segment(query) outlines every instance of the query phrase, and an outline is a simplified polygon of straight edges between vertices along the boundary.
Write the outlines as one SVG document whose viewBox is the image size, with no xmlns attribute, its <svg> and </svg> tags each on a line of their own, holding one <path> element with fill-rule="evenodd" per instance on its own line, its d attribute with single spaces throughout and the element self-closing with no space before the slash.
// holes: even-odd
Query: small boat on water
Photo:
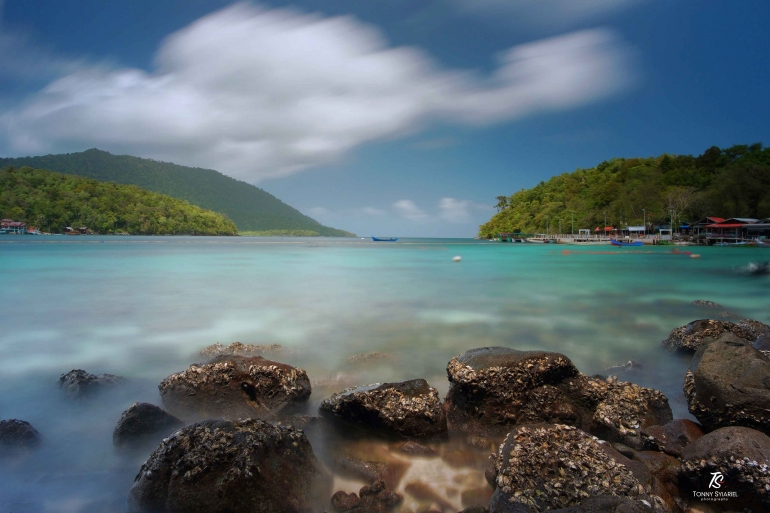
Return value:
<svg viewBox="0 0 770 513">
<path fill-rule="evenodd" d="M 398 238 L 392 237 L 375 237 L 373 236 L 371 237 L 373 241 L 388 242 L 394 242 L 398 240 Z"/>
<path fill-rule="evenodd" d="M 766 242 L 761 240 L 756 240 L 756 246 L 760 248 L 770 248 L 770 242 Z"/>
<path fill-rule="evenodd" d="M 639 240 L 631 242 L 625 242 L 619 241 L 615 239 L 611 239 L 610 242 L 613 246 L 624 246 L 622 247 L 629 246 L 634 247 L 643 246 L 643 241 L 639 241 Z"/>
</svg>

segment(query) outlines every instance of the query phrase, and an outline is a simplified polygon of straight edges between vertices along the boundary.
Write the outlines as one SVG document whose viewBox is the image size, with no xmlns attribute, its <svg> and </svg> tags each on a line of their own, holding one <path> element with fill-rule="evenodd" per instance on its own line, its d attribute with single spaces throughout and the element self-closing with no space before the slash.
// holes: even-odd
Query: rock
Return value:
<svg viewBox="0 0 770 513">
<path fill-rule="evenodd" d="M 482 506 L 471 506 L 464 509 L 460 512 L 458 513 L 488 513 L 488 509 Z"/>
<path fill-rule="evenodd" d="M 770 358 L 753 348 L 750 343 L 734 337 L 716 341 L 702 347 L 695 355 L 690 368 L 685 375 L 684 390 L 690 412 L 696 417 L 707 431 L 726 426 L 737 425 L 751 427 L 770 434 Z"/>
<path fill-rule="evenodd" d="M 28 422 L 16 419 L 0 420 L 0 456 L 11 455 L 28 450 L 33 449 L 41 444 L 41 437 L 38 431 Z"/>
<path fill-rule="evenodd" d="M 188 370 L 169 376 L 160 383 L 159 388 L 164 407 L 172 414 L 184 420 L 193 420 L 211 418 L 233 419 L 238 418 L 254 418 L 271 419 L 291 408 L 305 403 L 311 392 L 310 382 L 304 370 L 259 357 L 221 356 L 204 365 L 192 364 Z"/>
<path fill-rule="evenodd" d="M 275 356 L 284 356 L 292 353 L 292 351 L 278 344 L 266 345 L 258 345 L 244 344 L 240 342 L 232 342 L 229 346 L 225 346 L 217 342 L 207 347 L 200 351 L 201 356 L 207 358 L 217 358 L 223 356 L 263 356 L 267 354 Z"/>
<path fill-rule="evenodd" d="M 703 436 L 703 432 L 700 426 L 696 423 L 687 419 L 676 419 L 664 425 L 652 425 L 641 430 L 644 449 L 657 451 L 661 451 L 672 456 L 677 457 L 681 457 L 681 451 L 690 443 Z"/>
<path fill-rule="evenodd" d="M 89 396 L 99 391 L 114 386 L 126 380 L 122 377 L 110 374 L 102 374 L 96 375 L 90 374 L 83 370 L 78 369 L 69 372 L 60 376 L 58 383 L 59 387 L 66 392 L 69 397 L 76 399 Z"/>
<path fill-rule="evenodd" d="M 679 495 L 678 473 L 679 467 L 679 459 L 661 452 L 653 451 L 637 451 L 634 456 L 635 461 L 644 464 L 649 471 L 652 477 L 652 494 L 659 497 L 666 504 L 668 509 L 672 511 L 680 511 L 685 502 Z"/>
<path fill-rule="evenodd" d="M 368 431 L 389 437 L 404 438 L 438 439 L 446 437 L 447 431 L 446 418 L 436 389 L 431 387 L 424 379 L 416 379 L 402 382 L 379 384 L 350 388 L 327 399 L 322 402 L 319 411 L 326 418 L 362 428 Z"/>
<path fill-rule="evenodd" d="M 398 443 L 393 447 L 394 451 L 412 456 L 431 457 L 436 457 L 437 453 L 429 447 L 420 444 L 411 440 Z"/>
<path fill-rule="evenodd" d="M 198 513 L 305 512 L 328 497 L 330 484 L 328 477 L 319 468 L 311 447 L 303 433 L 290 427 L 278 426 L 257 419 L 241 419 L 236 421 L 216 420 L 205 420 L 179 430 L 163 441 L 142 466 L 129 493 L 128 508 L 129 513 L 150 512 L 181 512 Z"/>
<path fill-rule="evenodd" d="M 377 361 L 389 360 L 393 358 L 393 355 L 387 353 L 375 352 L 369 352 L 351 356 L 347 360 L 348 363 L 356 365 L 366 363 Z"/>
<path fill-rule="evenodd" d="M 551 513 L 650 513 L 653 511 L 652 507 L 644 502 L 616 496 L 606 495 L 588 498 L 578 506 L 556 510 L 552 510 Z"/>
<path fill-rule="evenodd" d="M 763 335 L 756 339 L 752 346 L 753 347 L 761 352 L 766 356 L 770 357 L 770 336 Z"/>
<path fill-rule="evenodd" d="M 113 444 L 120 449 L 139 448 L 153 442 L 157 443 L 165 436 L 184 426 L 183 422 L 157 406 L 146 403 L 134 403 L 122 414 L 113 432 Z"/>
<path fill-rule="evenodd" d="M 770 327 L 757 321 L 749 319 L 742 320 L 737 323 L 710 319 L 703 319 L 694 321 L 684 326 L 672 330 L 667 339 L 661 342 L 662 346 L 671 351 L 695 352 L 702 346 L 715 340 L 721 340 L 727 335 L 731 334 L 739 338 L 752 342 L 764 334 L 770 334 Z"/>
<path fill-rule="evenodd" d="M 403 501 L 403 496 L 391 491 L 387 491 L 384 481 L 378 481 L 371 485 L 362 487 L 359 492 L 360 498 L 355 493 L 347 494 L 341 491 L 336 492 L 332 497 L 331 504 L 332 511 L 339 513 L 385 513 L 393 510 L 399 506 Z"/>
<path fill-rule="evenodd" d="M 723 309 L 724 307 L 717 303 L 711 301 L 703 300 L 694 300 L 691 305 L 714 309 Z"/>
<path fill-rule="evenodd" d="M 671 420 L 671 411 L 665 396 L 657 391 L 617 380 L 617 378 L 597 379 L 580 374 L 567 357 L 558 353 L 531 351 L 526 352 L 505 348 L 482 348 L 469 351 L 453 359 L 447 367 L 450 386 L 445 402 L 449 426 L 453 431 L 475 436 L 501 437 L 516 425 L 543 422 L 573 425 L 610 441 L 621 442 L 632 447 L 641 448 L 640 428 Z"/>
<path fill-rule="evenodd" d="M 621 373 L 643 369 L 644 367 L 643 365 L 630 359 L 627 363 L 610 367 L 604 370 L 609 374 Z"/>
<path fill-rule="evenodd" d="M 603 447 L 596 438 L 574 427 L 562 425 L 535 424 L 517 427 L 507 436 L 495 458 L 496 480 L 497 487 L 490 503 L 490 513 L 509 510 L 500 508 L 507 503 L 519 503 L 535 512 L 578 505 L 591 496 L 612 495 L 651 502 L 650 488 L 639 481 L 627 466 L 618 463 L 608 452 L 609 446 Z"/>
<path fill-rule="evenodd" d="M 729 500 L 715 504 L 724 509 L 738 511 L 745 509 L 756 511 L 769 511 L 770 504 L 770 438 L 761 432 L 745 427 L 724 427 L 707 434 L 687 446 L 683 451 L 679 476 L 688 497 L 693 497 L 693 492 L 730 492 L 738 497 L 724 496 Z M 715 478 L 719 487 L 713 486 Z"/>
</svg>

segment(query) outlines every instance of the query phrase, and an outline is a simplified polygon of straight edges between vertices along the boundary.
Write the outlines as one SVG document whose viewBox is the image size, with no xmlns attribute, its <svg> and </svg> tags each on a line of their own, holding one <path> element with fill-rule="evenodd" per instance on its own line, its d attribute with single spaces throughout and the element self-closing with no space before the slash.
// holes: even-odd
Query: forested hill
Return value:
<svg viewBox="0 0 770 513">
<path fill-rule="evenodd" d="M 144 190 L 136 186 L 100 182 L 96 180 L 27 167 L 15 168 L 9 167 L 0 170 L 0 215 L 15 221 L 22 221 L 43 231 L 62 234 L 66 227 L 85 227 L 93 232 L 102 234 L 125 233 L 136 235 L 237 235 L 237 229 L 234 223 L 225 216 L 168 196 Z"/>
<path fill-rule="evenodd" d="M 247 183 L 233 179 L 213 170 L 189 167 L 126 155 L 115 155 L 96 149 L 91 149 L 84 152 L 34 157 L 12 158 L 0 158 L 0 168 L 7 166 L 26 166 L 92 178 L 101 181 L 112 181 L 122 184 L 133 184 L 145 189 L 187 201 L 203 208 L 223 213 L 233 220 L 240 231 L 303 231 L 325 236 L 354 236 L 352 233 L 324 226 L 261 189 Z"/>
<path fill-rule="evenodd" d="M 529 189 L 524 189 L 509 196 L 498 196 L 498 213 L 488 222 L 480 227 L 479 236 L 487 238 L 503 232 L 545 233 L 547 224 L 550 233 L 556 233 L 560 221 L 563 233 L 570 233 L 573 214 L 575 229 L 603 227 L 606 220 L 608 226 L 642 225 L 645 214 L 648 223 L 669 223 L 672 211 L 675 224 L 685 221 L 696 221 L 707 216 L 763 218 L 770 217 L 770 150 L 757 143 L 750 146 L 738 145 L 725 149 L 711 147 L 699 156 L 665 154 L 654 158 L 618 158 L 603 162 L 594 168 L 582 169 L 556 176 Z"/>
</svg>

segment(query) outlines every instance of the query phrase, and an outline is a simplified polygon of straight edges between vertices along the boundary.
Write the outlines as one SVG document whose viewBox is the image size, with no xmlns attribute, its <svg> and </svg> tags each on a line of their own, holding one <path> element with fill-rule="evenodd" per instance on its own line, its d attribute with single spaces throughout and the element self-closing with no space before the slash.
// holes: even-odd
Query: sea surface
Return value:
<svg viewBox="0 0 770 513">
<path fill-rule="evenodd" d="M 357 239 L 299 238 L 0 236 L 0 419 L 18 418 L 29 421 L 43 434 L 43 447 L 28 456 L 0 461 L 0 512 L 124 512 L 126 495 L 145 455 L 128 458 L 114 452 L 111 433 L 122 412 L 135 401 L 161 404 L 156 385 L 165 377 L 203 359 L 198 352 L 212 343 L 280 344 L 284 351 L 268 357 L 305 369 L 314 385 L 307 412 L 313 413 L 322 399 L 349 386 L 424 377 L 444 395 L 447 391 L 446 366 L 451 358 L 471 348 L 489 346 L 556 351 L 565 354 L 586 374 L 606 374 L 605 369 L 634 359 L 644 367 L 621 378 L 662 390 L 668 397 L 675 417 L 689 417 L 681 388 L 689 358 L 665 353 L 659 344 L 672 329 L 696 319 L 724 315 L 770 322 L 769 277 L 748 276 L 743 270 L 751 262 L 770 260 L 770 251 L 749 248 L 572 246 L 499 243 L 459 239 L 400 239 L 395 244 Z M 60 375 L 74 369 L 125 376 L 128 383 L 89 401 L 69 401 L 56 386 Z M 426 463 L 419 471 L 453 507 L 462 506 L 459 496 L 440 482 L 449 470 Z M 351 363 L 349 357 L 368 352 L 385 353 L 383 358 Z M 707 309 L 690 304 L 697 299 L 716 301 L 724 308 Z M 467 471 L 466 481 L 483 482 L 483 467 Z M 341 480 L 337 484 L 355 492 L 362 483 Z M 407 505 L 421 506 L 418 499 L 407 497 Z"/>
</svg>

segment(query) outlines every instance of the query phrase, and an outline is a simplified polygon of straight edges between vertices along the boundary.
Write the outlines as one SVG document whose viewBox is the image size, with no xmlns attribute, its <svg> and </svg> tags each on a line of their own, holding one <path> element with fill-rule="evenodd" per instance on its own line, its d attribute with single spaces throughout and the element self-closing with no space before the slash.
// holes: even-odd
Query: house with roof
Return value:
<svg viewBox="0 0 770 513">
<path fill-rule="evenodd" d="M 756 224 L 759 220 L 752 218 L 729 218 L 717 223 L 708 224 L 704 228 L 707 230 L 705 235 L 709 245 L 719 242 L 740 242 L 748 239 L 748 226 Z"/>
<path fill-rule="evenodd" d="M 759 220 L 759 221 L 755 223 L 747 225 L 745 227 L 747 238 L 751 239 L 770 240 L 770 218 Z"/>
<path fill-rule="evenodd" d="M 12 234 L 25 234 L 27 230 L 27 225 L 23 222 L 18 222 L 6 219 L 4 219 L 0 229 L 3 233 Z"/>
</svg>

